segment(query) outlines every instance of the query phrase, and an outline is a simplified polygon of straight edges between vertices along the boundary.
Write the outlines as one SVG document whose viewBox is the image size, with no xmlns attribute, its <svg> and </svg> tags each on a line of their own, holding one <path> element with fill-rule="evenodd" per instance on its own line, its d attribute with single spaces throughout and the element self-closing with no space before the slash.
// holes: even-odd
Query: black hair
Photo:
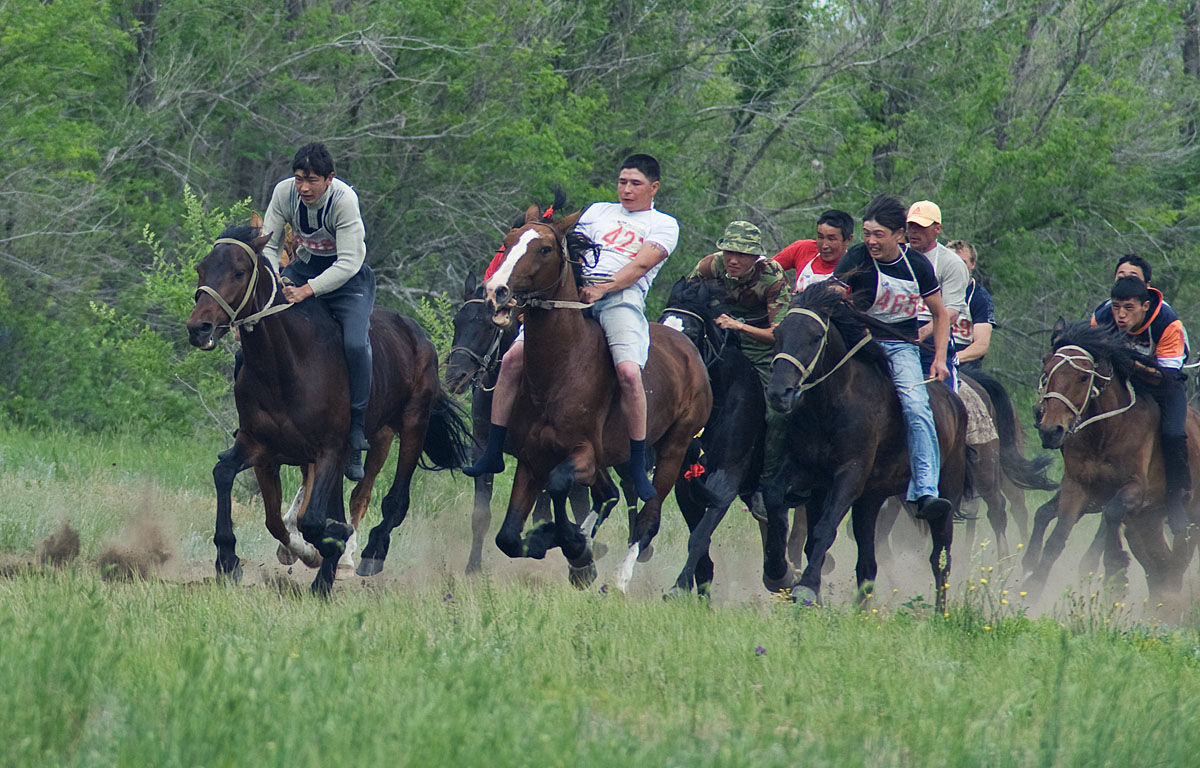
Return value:
<svg viewBox="0 0 1200 768">
<path fill-rule="evenodd" d="M 620 170 L 631 169 L 639 171 L 652 183 L 660 180 L 660 169 L 658 161 L 652 156 L 645 154 L 635 154 L 627 157 L 621 165 Z"/>
<path fill-rule="evenodd" d="M 844 240 L 848 240 L 852 237 L 854 226 L 854 222 L 852 216 L 847 212 L 837 209 L 830 209 L 822 213 L 817 222 L 818 227 L 824 224 L 835 227 L 841 231 Z"/>
<path fill-rule="evenodd" d="M 863 215 L 863 222 L 871 220 L 894 232 L 905 229 L 906 224 L 907 210 L 903 203 L 896 197 L 887 195 L 881 195 L 873 199 Z"/>
<path fill-rule="evenodd" d="M 1148 301 L 1150 297 L 1146 284 L 1140 279 L 1134 276 L 1126 276 L 1117 279 L 1111 290 L 1110 295 L 1113 300 L 1135 300 L 1141 302 Z"/>
<path fill-rule="evenodd" d="M 1140 268 L 1147 284 L 1151 282 L 1152 278 L 1152 269 L 1150 263 L 1142 257 L 1136 254 L 1129 253 L 1121 256 L 1114 269 L 1114 274 L 1123 264 L 1127 264 Z"/>
<path fill-rule="evenodd" d="M 300 171 L 304 173 L 311 173 L 326 179 L 334 173 L 334 166 L 333 161 L 325 145 L 319 142 L 314 142 L 305 145 L 296 152 L 292 165 L 292 172 Z"/>
</svg>

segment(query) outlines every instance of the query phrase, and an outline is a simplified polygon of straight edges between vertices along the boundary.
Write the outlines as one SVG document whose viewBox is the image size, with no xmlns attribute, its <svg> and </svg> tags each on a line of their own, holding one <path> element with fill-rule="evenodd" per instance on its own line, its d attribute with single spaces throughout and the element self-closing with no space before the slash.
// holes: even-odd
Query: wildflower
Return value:
<svg viewBox="0 0 1200 768">
<path fill-rule="evenodd" d="M 1027 592 L 1025 591 L 1020 591 L 1019 594 L 1019 596 L 1023 598 L 1027 596 Z"/>
<path fill-rule="evenodd" d="M 768 651 L 762 645 L 758 645 L 755 649 L 755 654 L 759 656 L 765 655 Z"/>
<path fill-rule="evenodd" d="M 992 629 L 991 625 L 984 625 L 983 629 L 985 630 L 983 631 L 989 631 Z"/>
<path fill-rule="evenodd" d="M 1006 599 L 1002 599 L 1001 602 L 1002 605 L 1008 605 L 1008 600 Z"/>
<path fill-rule="evenodd" d="M 1008 591 L 1007 589 L 1003 589 L 1001 594 L 1003 595 L 1001 596 L 1006 596 L 1008 595 Z"/>
<path fill-rule="evenodd" d="M 442 599 L 443 604 L 444 603 L 452 600 L 452 594 L 450 593 L 446 593 Z"/>
<path fill-rule="evenodd" d="M 981 584 L 984 585 L 988 584 L 988 580 L 985 578 L 981 578 L 980 581 Z"/>
<path fill-rule="evenodd" d="M 606 594 L 608 590 L 608 585 L 605 583 L 606 584 L 602 584 L 598 591 L 602 594 Z"/>
</svg>

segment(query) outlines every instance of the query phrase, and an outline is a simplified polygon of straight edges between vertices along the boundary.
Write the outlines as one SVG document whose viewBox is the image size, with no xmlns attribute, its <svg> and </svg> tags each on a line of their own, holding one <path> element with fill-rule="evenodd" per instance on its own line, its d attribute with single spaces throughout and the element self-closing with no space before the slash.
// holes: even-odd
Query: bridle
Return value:
<svg viewBox="0 0 1200 768">
<path fill-rule="evenodd" d="M 1080 419 L 1091 403 L 1092 397 L 1098 397 L 1105 387 L 1111 382 L 1112 376 L 1099 373 L 1096 367 L 1096 362 L 1092 354 L 1082 347 L 1075 345 L 1065 345 L 1054 352 L 1051 359 L 1060 358 L 1050 370 L 1043 373 L 1039 382 L 1037 406 L 1042 408 L 1046 400 L 1056 399 L 1062 402 L 1074 416 L 1073 423 L 1067 430 L 1068 435 L 1074 433 L 1093 423 L 1119 415 L 1132 408 L 1136 401 L 1136 394 L 1130 381 L 1125 382 L 1131 401 L 1123 407 L 1097 414 L 1081 422 Z M 1049 389 L 1050 380 L 1063 365 L 1067 365 L 1089 376 L 1086 393 L 1082 404 L 1078 407 L 1065 395 Z M 1089 367 L 1082 367 L 1076 362 L 1085 360 L 1089 363 Z M 1103 385 L 1095 384 L 1098 378 Z"/>
<path fill-rule="evenodd" d="M 572 263 L 568 250 L 565 236 L 560 236 L 553 226 L 545 222 L 535 220 L 531 225 L 548 227 L 559 246 L 561 267 L 557 279 L 547 287 L 519 295 L 514 294 L 519 308 L 527 306 L 540 309 L 586 309 L 593 305 L 584 302 L 565 300 L 557 300 L 541 298 L 558 289 L 566 280 Z"/>
<path fill-rule="evenodd" d="M 505 329 L 493 324 L 492 336 L 487 349 L 481 356 L 469 347 L 458 345 L 452 346 L 447 355 L 447 362 L 456 352 L 465 355 L 477 366 L 468 379 L 471 386 L 479 386 L 485 391 L 493 391 L 495 384 L 490 388 L 482 385 L 481 380 L 489 373 L 493 363 L 497 360 L 500 345 Z M 473 298 L 465 301 L 463 305 L 475 303 L 487 304 L 487 300 L 483 298 Z"/>
<path fill-rule="evenodd" d="M 701 351 L 702 358 L 707 365 L 720 358 L 723 354 L 728 342 L 728 331 L 718 334 L 714 334 L 713 329 L 720 330 L 713 320 L 692 311 L 676 307 L 668 307 L 663 310 L 663 315 L 672 314 L 691 317 L 699 321 L 703 330 L 703 347 Z M 713 342 L 712 337 L 719 334 L 721 340 L 719 346 Z"/>
<path fill-rule="evenodd" d="M 272 306 L 278 291 L 277 281 L 271 280 L 271 294 L 266 303 L 265 308 L 240 319 L 236 316 L 247 306 L 256 288 L 260 267 L 258 255 L 247 243 L 231 238 L 220 238 L 215 241 L 214 246 L 223 244 L 236 245 L 243 249 L 251 259 L 251 277 L 241 300 L 235 310 L 213 287 L 206 285 L 199 285 L 194 299 L 198 302 L 201 292 L 209 295 L 230 318 L 229 328 L 234 329 L 244 326 L 248 332 L 253 331 L 258 322 L 263 318 L 290 308 L 293 304 L 289 303 Z"/>
<path fill-rule="evenodd" d="M 831 369 L 814 381 L 806 381 L 814 372 L 822 356 L 827 344 L 829 329 L 829 323 L 827 319 L 815 311 L 801 307 L 787 309 L 785 317 L 795 314 L 808 317 L 818 323 L 822 329 L 822 335 L 816 351 L 807 365 L 792 355 L 782 352 L 776 354 L 772 359 L 772 365 L 780 359 L 799 369 L 800 375 L 798 383 L 799 392 L 802 393 L 815 387 L 827 379 L 847 362 L 873 338 L 870 332 L 866 331 L 864 337 L 849 349 L 845 354 Z"/>
</svg>

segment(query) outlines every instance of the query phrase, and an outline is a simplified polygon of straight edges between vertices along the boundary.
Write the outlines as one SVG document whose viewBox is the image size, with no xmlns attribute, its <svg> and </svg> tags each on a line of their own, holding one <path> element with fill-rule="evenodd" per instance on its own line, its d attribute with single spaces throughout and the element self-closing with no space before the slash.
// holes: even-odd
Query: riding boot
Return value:
<svg viewBox="0 0 1200 768">
<path fill-rule="evenodd" d="M 1177 537 L 1183 535 L 1191 523 L 1188 513 L 1188 506 L 1190 501 L 1191 481 L 1188 460 L 1187 435 L 1178 436 L 1164 437 L 1162 441 L 1165 479 L 1165 505 L 1166 521 L 1173 535 Z"/>
<path fill-rule="evenodd" d="M 475 463 L 462 469 L 463 474 L 469 477 L 478 477 L 488 474 L 498 474 L 504 471 L 503 453 L 508 429 L 504 426 L 490 423 L 486 447 Z"/>
<path fill-rule="evenodd" d="M 657 492 L 646 473 L 645 439 L 636 440 L 630 439 L 630 458 L 628 464 L 637 495 L 641 500 L 647 502 L 656 498 Z"/>
<path fill-rule="evenodd" d="M 361 451 L 369 449 L 369 442 L 365 436 L 364 427 L 364 414 L 361 412 L 351 412 L 350 427 L 348 442 L 349 447 L 354 450 Z"/>
</svg>

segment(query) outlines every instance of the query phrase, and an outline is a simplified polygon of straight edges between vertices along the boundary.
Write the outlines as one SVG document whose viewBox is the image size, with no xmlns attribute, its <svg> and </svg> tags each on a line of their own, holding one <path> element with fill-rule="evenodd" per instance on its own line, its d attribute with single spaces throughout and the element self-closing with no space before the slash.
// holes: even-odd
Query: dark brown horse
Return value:
<svg viewBox="0 0 1200 768">
<path fill-rule="evenodd" d="M 564 500 L 573 482 L 594 488 L 594 497 L 610 499 L 617 495 L 604 468 L 621 465 L 629 460 L 629 440 L 613 361 L 600 325 L 583 315 L 571 255 L 563 242 L 579 218 L 578 212 L 552 224 L 540 221 L 537 206 L 530 206 L 523 225 L 510 231 L 504 242 L 513 269 L 504 283 L 493 277 L 486 288 L 494 311 L 512 297 L 525 307 L 525 343 L 523 372 L 509 425 L 508 450 L 518 458 L 507 515 L 495 541 L 508 556 L 542 558 L 550 547 L 560 546 L 573 570 L 572 582 L 582 586 L 595 578 L 589 535 L 567 519 Z M 662 503 L 674 484 L 691 439 L 707 421 L 713 400 L 704 364 L 694 346 L 680 332 L 652 323 L 650 353 L 642 374 L 648 402 L 646 444 L 653 447 L 658 457 L 652 481 L 657 495 L 643 506 L 630 527 L 630 548 L 617 573 L 616 586 L 623 591 L 631 577 L 636 557 L 648 551 L 659 526 Z M 555 521 L 521 535 L 528 515 L 541 488 L 547 488 L 553 501 Z M 519 253 L 514 249 L 519 240 L 524 244 Z"/>
<path fill-rule="evenodd" d="M 808 604 L 819 600 L 822 564 L 842 520 L 853 506 L 852 524 L 858 548 L 856 571 L 860 597 L 868 592 L 877 572 L 875 552 L 877 514 L 886 498 L 906 492 L 909 481 L 907 430 L 884 350 L 863 335 L 870 329 L 887 330 L 849 304 L 841 286 L 827 282 L 811 286 L 793 298 L 787 313 L 775 330 L 777 356 L 766 397 L 773 408 L 790 414 L 788 426 L 790 450 L 779 472 L 765 483 L 764 494 L 768 517 L 768 534 L 764 550 L 764 584 L 774 591 L 790 588 L 797 599 Z M 957 510 L 967 479 L 965 440 L 966 415 L 961 401 L 942 383 L 929 384 L 929 398 L 936 425 L 941 455 L 940 494 Z M 798 580 L 790 571 L 783 553 L 787 527 L 784 494 L 791 488 L 813 492 L 807 507 L 810 530 L 805 547 L 808 564 Z M 930 558 L 939 610 L 945 603 L 953 526 L 952 511 L 929 522 L 933 547 Z"/>
<path fill-rule="evenodd" d="M 1176 540 L 1173 547 L 1167 547 L 1163 527 L 1164 475 L 1157 404 L 1149 397 L 1137 397 L 1133 381 L 1155 367 L 1157 362 L 1126 347 L 1106 332 L 1083 323 L 1068 327 L 1061 317 L 1053 329 L 1051 347 L 1044 359 L 1035 418 L 1045 449 L 1062 448 L 1065 470 L 1057 505 L 1058 522 L 1043 547 L 1043 535 L 1052 515 L 1039 510 L 1025 558 L 1030 593 L 1041 590 L 1073 527 L 1083 513 L 1091 509 L 1101 510 L 1105 572 L 1109 579 L 1124 573 L 1129 561 L 1120 537 L 1122 526 L 1133 554 L 1144 568 L 1151 597 L 1165 597 L 1182 589 L 1182 577 L 1196 547 L 1196 536 Z M 1186 427 L 1192 477 L 1200 466 L 1200 416 L 1189 407 Z M 1200 504 L 1192 500 L 1188 517 L 1200 523 Z"/>
<path fill-rule="evenodd" d="M 245 362 L 233 386 L 240 423 L 234 448 L 245 464 L 253 466 L 262 492 L 268 528 L 284 547 L 320 567 L 313 585 L 314 592 L 329 593 L 337 564 L 354 529 L 346 524 L 342 487 L 342 473 L 349 422 L 349 394 L 340 327 L 319 301 L 311 300 L 291 305 L 281 302 L 274 271 L 260 252 L 268 239 L 249 226 L 227 229 L 199 265 L 196 305 L 187 322 L 190 343 L 208 351 L 232 327 L 239 328 Z M 409 481 L 423 451 L 436 468 L 460 467 L 466 456 L 469 438 L 459 410 L 439 388 L 436 351 L 415 322 L 390 310 L 376 309 L 372 315 L 373 385 L 365 424 L 370 443 L 364 478 L 351 494 L 352 522 L 356 526 L 365 511 L 371 490 L 396 435 L 401 439 L 395 482 L 382 502 L 382 521 L 372 530 L 358 569 L 362 576 L 380 571 L 388 550 L 390 532 L 403 521 L 409 507 Z M 213 470 L 218 499 L 215 537 L 218 575 L 240 576 L 231 516 L 230 489 L 239 466 L 223 461 Z M 280 514 L 281 496 L 279 468 L 283 463 L 302 467 L 305 493 L 300 512 L 300 532 L 315 551 L 293 540 Z"/>
</svg>

